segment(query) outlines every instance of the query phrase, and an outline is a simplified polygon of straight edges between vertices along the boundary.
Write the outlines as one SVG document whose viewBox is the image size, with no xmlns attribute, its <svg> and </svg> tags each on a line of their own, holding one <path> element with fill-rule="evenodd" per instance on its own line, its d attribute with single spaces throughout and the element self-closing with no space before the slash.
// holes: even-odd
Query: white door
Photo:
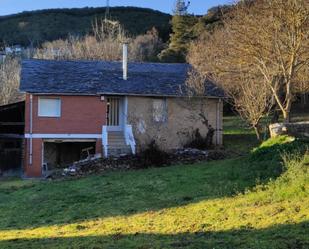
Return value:
<svg viewBox="0 0 309 249">
<path fill-rule="evenodd" d="M 108 97 L 107 100 L 107 125 L 108 131 L 119 131 L 123 130 L 123 99 L 118 97 Z"/>
</svg>

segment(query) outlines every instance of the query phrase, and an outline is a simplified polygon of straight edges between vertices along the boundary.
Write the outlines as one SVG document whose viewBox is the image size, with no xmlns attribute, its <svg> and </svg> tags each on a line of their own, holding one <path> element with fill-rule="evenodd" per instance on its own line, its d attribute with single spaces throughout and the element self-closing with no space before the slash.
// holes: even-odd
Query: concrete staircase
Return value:
<svg viewBox="0 0 309 249">
<path fill-rule="evenodd" d="M 116 157 L 124 155 L 128 155 L 132 154 L 132 151 L 130 146 L 126 144 L 125 138 L 123 132 L 110 132 L 109 130 L 108 135 L 108 156 L 111 156 Z"/>
</svg>

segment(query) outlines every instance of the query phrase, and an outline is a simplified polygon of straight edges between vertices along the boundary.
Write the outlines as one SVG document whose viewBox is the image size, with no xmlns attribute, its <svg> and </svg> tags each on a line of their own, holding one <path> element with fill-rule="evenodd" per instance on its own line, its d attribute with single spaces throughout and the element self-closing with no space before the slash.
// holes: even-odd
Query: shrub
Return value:
<svg viewBox="0 0 309 249">
<path fill-rule="evenodd" d="M 203 150 L 207 149 L 211 149 L 214 147 L 213 144 L 213 138 L 215 131 L 210 125 L 208 128 L 208 132 L 205 138 L 201 135 L 199 129 L 196 129 L 193 133 L 191 140 L 183 147 L 187 148 L 193 148 Z"/>
<path fill-rule="evenodd" d="M 142 168 L 147 168 L 153 166 L 160 167 L 164 166 L 169 165 L 169 154 L 161 150 L 158 145 L 157 145 L 155 140 L 153 140 L 147 147 L 145 150 L 140 153 L 138 161 L 139 166 L 137 167 Z"/>
</svg>

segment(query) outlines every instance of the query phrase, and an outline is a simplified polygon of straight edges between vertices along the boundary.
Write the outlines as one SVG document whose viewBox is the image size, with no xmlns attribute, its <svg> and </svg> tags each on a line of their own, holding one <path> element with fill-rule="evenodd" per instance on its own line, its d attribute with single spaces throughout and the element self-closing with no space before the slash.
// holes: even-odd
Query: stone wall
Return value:
<svg viewBox="0 0 309 249">
<path fill-rule="evenodd" d="M 222 128 L 223 106 L 222 102 L 218 99 L 195 98 L 190 99 L 186 98 L 172 98 L 160 99 L 166 101 L 165 105 L 167 118 L 158 116 L 154 109 L 158 103 L 158 98 L 144 97 L 128 97 L 128 123 L 133 125 L 134 135 L 138 146 L 138 150 L 140 150 L 149 144 L 152 140 L 156 141 L 160 148 L 167 151 L 180 148 L 188 142 L 193 133 L 196 129 L 200 130 L 201 135 L 206 136 L 208 131 L 206 127 L 202 122 L 200 114 L 203 114 L 208 120 L 210 125 L 217 130 L 213 140 L 214 144 L 218 145 L 222 145 Z"/>
<path fill-rule="evenodd" d="M 282 123 L 278 123 L 270 125 L 270 131 L 271 137 L 275 137 L 281 135 L 289 135 L 297 137 L 308 137 L 309 139 L 309 122 L 299 122 L 297 123 L 285 123 L 287 124 Z"/>
</svg>

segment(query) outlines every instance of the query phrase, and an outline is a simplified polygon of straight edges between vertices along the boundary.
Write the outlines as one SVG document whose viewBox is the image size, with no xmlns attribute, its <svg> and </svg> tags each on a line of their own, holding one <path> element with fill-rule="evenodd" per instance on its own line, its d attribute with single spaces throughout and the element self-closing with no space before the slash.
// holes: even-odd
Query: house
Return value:
<svg viewBox="0 0 309 249">
<path fill-rule="evenodd" d="M 189 99 L 185 84 L 190 66 L 186 64 L 132 63 L 123 62 L 79 61 L 24 60 L 22 64 L 21 83 L 20 90 L 26 93 L 25 110 L 25 142 L 24 169 L 25 177 L 41 177 L 46 171 L 60 167 L 80 158 L 82 153 L 102 153 L 105 157 L 127 153 L 134 154 L 146 147 L 153 139 L 164 150 L 170 150 L 180 148 L 185 144 L 196 129 L 200 130 L 201 134 L 207 134 L 207 129 L 201 118 L 201 113 L 206 117 L 210 125 L 217 130 L 213 142 L 218 145 L 222 144 L 222 91 L 210 82 L 206 86 L 206 96 Z"/>
<path fill-rule="evenodd" d="M 16 45 L 9 47 L 5 47 L 5 50 L 4 50 L 6 54 L 6 55 L 15 54 L 20 54 L 22 52 L 22 48 L 21 45 Z"/>
</svg>

